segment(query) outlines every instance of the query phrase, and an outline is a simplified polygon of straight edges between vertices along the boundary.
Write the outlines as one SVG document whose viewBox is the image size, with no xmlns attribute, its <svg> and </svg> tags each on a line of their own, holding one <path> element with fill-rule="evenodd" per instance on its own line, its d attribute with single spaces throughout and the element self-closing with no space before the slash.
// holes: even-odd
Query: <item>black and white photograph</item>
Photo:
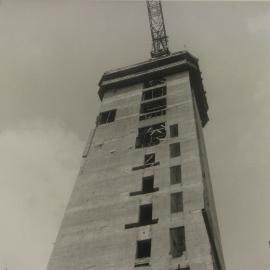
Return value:
<svg viewBox="0 0 270 270">
<path fill-rule="evenodd" d="M 270 270 L 270 175 L 268 170 L 270 158 L 270 2 L 241 1 L 95 0 L 0 0 L 0 237 L 0 270 L 255 270 Z"/>
</svg>

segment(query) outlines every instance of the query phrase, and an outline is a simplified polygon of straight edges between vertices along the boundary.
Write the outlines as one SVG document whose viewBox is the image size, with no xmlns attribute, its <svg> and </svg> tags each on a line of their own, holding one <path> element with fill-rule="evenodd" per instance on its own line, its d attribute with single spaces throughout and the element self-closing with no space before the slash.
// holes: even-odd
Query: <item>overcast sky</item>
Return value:
<svg viewBox="0 0 270 270">
<path fill-rule="evenodd" d="M 94 125 L 99 106 L 97 94 L 98 82 L 104 71 L 132 64 L 149 59 L 151 41 L 145 2 L 84 1 L 80 0 L 2 0 L 0 6 L 0 204 L 0 270 L 7 266 L 9 270 L 45 270 L 68 199 L 78 172 L 82 150 L 89 131 Z M 171 52 L 186 49 L 199 58 L 210 109 L 210 121 L 204 130 L 222 237 L 222 242 L 227 270 L 261 270 L 270 269 L 270 248 L 268 244 L 270 237 L 270 182 L 269 175 L 270 151 L 270 3 L 265 3 L 164 2 L 163 9 Z"/>
</svg>

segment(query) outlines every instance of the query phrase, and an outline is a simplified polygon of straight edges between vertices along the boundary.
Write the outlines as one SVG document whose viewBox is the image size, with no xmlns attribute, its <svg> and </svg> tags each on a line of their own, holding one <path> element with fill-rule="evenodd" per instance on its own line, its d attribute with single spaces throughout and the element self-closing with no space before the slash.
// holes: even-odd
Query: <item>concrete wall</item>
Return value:
<svg viewBox="0 0 270 270">
<path fill-rule="evenodd" d="M 218 220 L 216 211 L 214 195 L 211 182 L 208 162 L 206 149 L 204 139 L 203 132 L 201 124 L 199 120 L 200 119 L 197 107 L 194 101 L 194 109 L 196 122 L 198 142 L 199 144 L 200 156 L 202 169 L 202 173 L 204 186 L 204 200 L 205 208 L 208 218 L 212 233 L 211 234 L 213 239 L 214 245 L 217 253 L 217 257 L 215 260 L 215 270 L 223 269 L 225 270 L 225 264 L 222 250 L 220 233 L 218 224 Z"/>
<path fill-rule="evenodd" d="M 84 160 L 63 220 L 48 266 L 47 270 L 81 270 L 85 269 L 98 270 L 108 269 L 113 270 L 128 270 L 134 268 L 136 249 L 136 241 L 151 237 L 152 243 L 150 267 L 140 267 L 140 269 L 175 270 L 179 266 L 184 267 L 189 265 L 191 270 L 213 270 L 211 250 L 201 210 L 204 206 L 204 192 L 201 162 L 195 119 L 195 115 L 188 72 L 167 77 L 167 99 L 168 109 L 166 115 L 139 122 L 139 112 L 142 89 L 142 83 L 125 88 L 112 90 L 105 95 L 99 111 L 117 109 L 115 122 L 98 126 L 89 141 L 84 152 Z M 145 148 L 135 149 L 135 140 L 137 136 L 138 127 L 145 126 L 166 121 L 167 137 L 159 145 Z M 169 228 L 185 225 L 186 241 L 186 252 L 180 258 L 173 258 L 169 253 L 170 249 Z M 153 203 L 153 218 L 159 219 L 157 224 L 129 229 L 125 229 L 125 224 L 138 222 L 139 206 L 149 202 Z M 154 185 L 160 188 L 158 192 L 130 197 L 129 193 L 141 189 L 142 177 L 153 174 L 155 178 Z M 170 214 L 170 193 L 176 191 L 183 191 L 184 211 L 179 213 Z M 144 155 L 153 151 L 156 155 L 156 160 L 160 161 L 160 165 L 142 170 L 133 171 L 132 167 L 143 165 Z M 181 164 L 182 168 L 182 184 L 170 185 L 170 175 L 169 166 Z M 181 157 L 169 158 L 169 143 L 180 142 L 181 146 Z M 179 138 L 169 138 L 169 125 L 176 123 L 179 127 Z"/>
</svg>

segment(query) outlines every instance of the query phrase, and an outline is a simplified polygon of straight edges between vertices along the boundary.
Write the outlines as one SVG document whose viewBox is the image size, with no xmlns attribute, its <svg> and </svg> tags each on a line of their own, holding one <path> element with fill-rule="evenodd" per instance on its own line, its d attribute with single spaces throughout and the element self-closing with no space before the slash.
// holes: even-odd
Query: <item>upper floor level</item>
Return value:
<svg viewBox="0 0 270 270">
<path fill-rule="evenodd" d="M 159 81 L 161 79 L 174 74 L 185 72 L 189 72 L 190 84 L 191 88 L 196 101 L 201 121 L 203 126 L 208 122 L 208 106 L 206 97 L 206 93 L 204 90 L 202 82 L 201 74 L 198 63 L 198 59 L 193 56 L 189 53 L 185 51 L 181 51 L 167 56 L 156 59 L 150 59 L 150 60 L 126 67 L 110 71 L 104 73 L 99 83 L 100 88 L 98 93 L 101 100 L 103 100 L 104 95 L 110 91 L 113 96 L 115 89 L 131 89 L 133 85 L 142 84 L 144 89 L 148 89 L 143 92 L 142 98 L 141 113 L 146 114 L 140 117 L 147 118 L 149 114 L 153 114 L 153 110 L 152 107 L 164 107 L 166 100 L 162 97 L 166 95 L 166 85 Z M 152 86 L 150 82 L 155 82 L 158 81 L 158 91 L 155 83 Z M 148 103 L 151 99 L 153 104 Z"/>
</svg>

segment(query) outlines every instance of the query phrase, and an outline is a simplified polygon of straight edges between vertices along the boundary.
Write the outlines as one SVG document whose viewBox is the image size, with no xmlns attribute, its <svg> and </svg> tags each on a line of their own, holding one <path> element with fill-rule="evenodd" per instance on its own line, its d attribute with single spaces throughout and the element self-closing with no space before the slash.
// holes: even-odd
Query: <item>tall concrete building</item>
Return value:
<svg viewBox="0 0 270 270">
<path fill-rule="evenodd" d="M 64 216 L 47 270 L 101 270 L 105 269 L 116 270 L 130 270 L 136 268 L 143 270 L 177 270 L 181 269 L 200 270 L 225 270 L 220 241 L 219 231 L 202 130 L 208 119 L 207 111 L 208 107 L 197 59 L 184 50 L 173 54 L 104 73 L 100 83 L 99 96 L 102 102 L 95 129 L 90 135 L 84 151 L 81 169 Z"/>
<path fill-rule="evenodd" d="M 156 36 L 152 28 L 153 48 L 151 60 L 104 73 L 100 81 L 98 94 L 101 100 L 101 105 L 95 128 L 91 133 L 84 151 L 82 163 L 48 266 L 47 270 L 131 270 L 135 269 L 146 270 L 225 270 L 217 219 L 202 129 L 208 121 L 208 107 L 197 58 L 185 51 L 170 54 L 166 43 L 167 39 L 164 27 L 163 36 Z M 161 2 L 148 1 L 148 11 L 153 7 L 161 11 Z M 161 24 L 157 24 L 159 33 Z"/>
</svg>

